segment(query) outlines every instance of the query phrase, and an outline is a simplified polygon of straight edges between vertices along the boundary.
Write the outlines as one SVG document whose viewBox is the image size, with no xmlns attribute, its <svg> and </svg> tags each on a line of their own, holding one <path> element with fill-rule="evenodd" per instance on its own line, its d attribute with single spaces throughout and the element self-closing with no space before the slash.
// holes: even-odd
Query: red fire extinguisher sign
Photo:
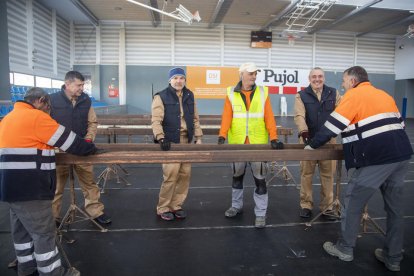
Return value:
<svg viewBox="0 0 414 276">
<path fill-rule="evenodd" d="M 109 85 L 108 90 L 108 96 L 111 97 L 119 97 L 119 89 L 113 86 L 114 85 Z"/>
</svg>

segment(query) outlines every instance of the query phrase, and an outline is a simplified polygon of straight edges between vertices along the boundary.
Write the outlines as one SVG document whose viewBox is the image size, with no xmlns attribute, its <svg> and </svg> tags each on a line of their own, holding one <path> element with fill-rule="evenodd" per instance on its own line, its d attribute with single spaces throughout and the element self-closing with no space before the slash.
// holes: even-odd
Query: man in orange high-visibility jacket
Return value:
<svg viewBox="0 0 414 276">
<path fill-rule="evenodd" d="M 14 109 L 0 121 L 0 200 L 9 203 L 12 234 L 18 265 L 18 275 L 30 275 L 37 271 L 39 275 L 62 275 L 63 270 L 61 263 L 60 255 L 55 243 L 55 225 L 51 205 L 55 192 L 56 183 L 55 158 L 55 152 L 54 147 L 58 147 L 62 150 L 77 155 L 87 155 L 96 153 L 97 149 L 94 144 L 88 143 L 71 131 L 53 120 L 48 113 L 50 109 L 50 96 L 39 88 L 32 88 L 26 94 L 23 101 L 19 101 L 14 105 Z"/>
<path fill-rule="evenodd" d="M 270 135 L 271 149 L 283 149 L 283 143 L 277 140 L 276 124 L 268 94 L 267 87 L 257 86 L 255 84 L 257 73 L 259 70 L 254 63 L 245 63 L 240 66 L 239 71 L 241 81 L 234 87 L 229 87 L 227 91 L 227 96 L 225 101 L 218 141 L 218 144 L 224 144 L 226 136 L 229 144 L 268 144 Z M 242 212 L 243 202 L 243 180 L 247 165 L 249 163 L 251 168 L 256 186 L 254 193 L 255 208 L 254 210 L 256 218 L 255 223 L 255 228 L 264 228 L 266 224 L 266 215 L 268 204 L 267 184 L 265 180 L 266 169 L 264 162 L 235 162 L 232 165 L 233 172 L 232 193 L 232 203 L 230 208 L 225 211 L 225 216 L 229 218 L 235 217 Z"/>
<path fill-rule="evenodd" d="M 359 231 L 361 217 L 364 207 L 377 190 L 380 189 L 384 200 L 384 208 L 387 214 L 387 230 L 384 247 L 374 252 L 377 259 L 385 264 L 390 271 L 399 271 L 402 257 L 404 221 L 403 214 L 403 194 L 404 180 L 413 151 L 408 137 L 405 131 L 405 125 L 393 98 L 385 92 L 372 86 L 368 79 L 368 75 L 364 68 L 357 65 L 346 70 L 343 75 L 343 86 L 346 92 L 340 103 L 305 149 L 312 149 L 320 147 L 331 138 L 341 133 L 346 167 L 348 170 L 349 180 L 344 202 L 345 207 L 342 213 L 341 230 L 341 236 L 335 244 L 331 242 L 325 242 L 323 247 L 328 254 L 335 256 L 344 261 L 353 261 L 353 251 Z"/>
</svg>

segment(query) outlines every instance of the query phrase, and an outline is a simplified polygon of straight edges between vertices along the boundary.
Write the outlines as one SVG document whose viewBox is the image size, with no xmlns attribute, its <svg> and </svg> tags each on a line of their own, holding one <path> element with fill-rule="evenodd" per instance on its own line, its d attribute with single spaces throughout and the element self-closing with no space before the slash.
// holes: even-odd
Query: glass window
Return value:
<svg viewBox="0 0 414 276">
<path fill-rule="evenodd" d="M 52 88 L 56 88 L 60 89 L 64 83 L 64 81 L 52 79 Z"/>
<path fill-rule="evenodd" d="M 14 85 L 26 86 L 30 86 L 33 87 L 34 85 L 34 76 L 32 75 L 23 74 L 19 73 L 14 73 Z"/>
<path fill-rule="evenodd" d="M 36 76 L 35 78 L 36 82 L 36 86 L 38 87 L 45 88 L 51 88 L 51 79 L 49 78 L 42 77 Z"/>
</svg>

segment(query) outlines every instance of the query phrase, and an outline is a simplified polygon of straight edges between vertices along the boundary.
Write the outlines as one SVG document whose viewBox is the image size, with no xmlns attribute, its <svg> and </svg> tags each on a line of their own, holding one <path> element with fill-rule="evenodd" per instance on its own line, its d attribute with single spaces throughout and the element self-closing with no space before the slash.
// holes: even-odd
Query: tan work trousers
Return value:
<svg viewBox="0 0 414 276">
<path fill-rule="evenodd" d="M 167 164 L 162 164 L 163 174 L 163 181 L 160 190 L 159 197 L 159 201 L 157 207 L 157 215 L 166 212 L 180 210 L 187 196 L 189 188 L 191 173 L 191 163 L 169 163 Z M 181 136 L 180 143 L 188 143 L 188 139 L 187 136 Z"/>
<path fill-rule="evenodd" d="M 320 160 L 316 161 L 300 161 L 301 169 L 301 178 L 300 201 L 300 206 L 302 209 L 305 208 L 312 210 L 313 208 L 312 182 L 315 171 L 316 166 L 318 163 L 321 183 L 320 194 L 320 200 L 319 207 L 321 211 L 327 208 L 333 201 L 333 174 L 335 170 L 336 166 L 336 161 L 332 160 Z M 327 144 L 336 144 L 336 139 L 332 138 Z M 299 143 L 304 144 L 302 139 L 300 136 Z"/>
<path fill-rule="evenodd" d="M 100 191 L 97 185 L 94 180 L 93 167 L 92 165 L 73 165 L 74 171 L 77 176 L 79 181 L 79 185 L 83 193 L 84 198 L 85 202 L 85 210 L 93 219 L 103 214 L 104 206 L 99 200 L 100 198 Z M 70 166 L 57 166 L 56 169 L 57 180 L 56 189 L 55 195 L 52 204 L 52 208 L 54 217 L 58 219 L 61 218 L 60 214 L 61 210 L 63 193 L 67 181 L 69 177 L 69 170 Z"/>
<path fill-rule="evenodd" d="M 333 173 L 335 169 L 336 165 L 336 161 L 330 160 L 320 160 L 318 161 L 301 161 L 301 179 L 300 200 L 300 204 L 301 208 L 313 209 L 312 182 L 312 181 L 317 163 L 319 166 L 319 170 L 321 183 L 320 194 L 320 200 L 319 207 L 321 211 L 328 207 L 333 200 Z"/>
</svg>

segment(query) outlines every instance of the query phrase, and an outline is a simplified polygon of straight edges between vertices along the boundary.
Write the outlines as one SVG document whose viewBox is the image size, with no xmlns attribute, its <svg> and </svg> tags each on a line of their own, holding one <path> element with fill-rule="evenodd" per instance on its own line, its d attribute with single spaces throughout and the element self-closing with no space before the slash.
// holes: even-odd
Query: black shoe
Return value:
<svg viewBox="0 0 414 276">
<path fill-rule="evenodd" d="M 332 210 L 329 210 L 327 211 L 323 213 L 322 213 L 321 217 L 326 220 L 331 221 L 336 221 L 338 218 L 333 212 Z"/>
<path fill-rule="evenodd" d="M 173 213 L 175 217 L 175 218 L 180 219 L 185 219 L 187 216 L 186 212 L 184 210 L 180 209 L 180 210 L 173 211 Z"/>
<path fill-rule="evenodd" d="M 111 224 L 112 221 L 110 217 L 104 214 L 101 215 L 93 219 L 96 221 L 96 222 L 102 225 L 106 225 Z"/>
<path fill-rule="evenodd" d="M 307 208 L 302 208 L 304 209 L 301 209 L 300 213 L 300 217 L 305 218 L 310 218 L 312 214 L 312 211 L 311 210 Z"/>
<path fill-rule="evenodd" d="M 169 211 L 159 214 L 158 215 L 161 219 L 166 221 L 170 221 L 174 220 L 175 217 L 173 213 Z"/>
</svg>

